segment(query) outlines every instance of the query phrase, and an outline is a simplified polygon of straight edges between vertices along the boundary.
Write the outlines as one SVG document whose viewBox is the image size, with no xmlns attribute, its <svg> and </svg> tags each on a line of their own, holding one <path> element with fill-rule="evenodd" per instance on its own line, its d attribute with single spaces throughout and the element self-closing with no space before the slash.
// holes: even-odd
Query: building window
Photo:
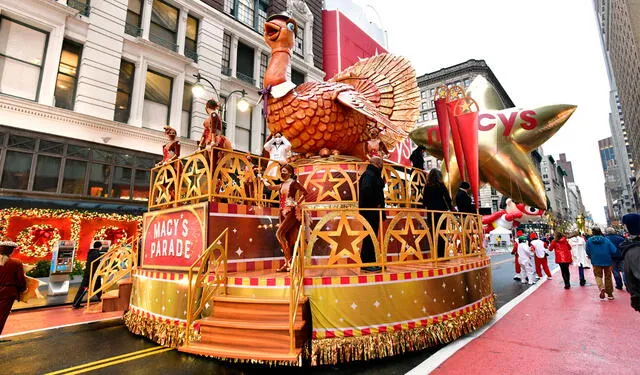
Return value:
<svg viewBox="0 0 640 375">
<path fill-rule="evenodd" d="M 252 115 L 253 107 L 249 111 L 243 112 L 236 110 L 235 142 L 237 148 L 242 151 L 249 152 L 251 151 L 252 119 Z"/>
<path fill-rule="evenodd" d="M 258 1 L 257 14 L 257 21 L 256 30 L 261 33 L 264 29 L 264 23 L 266 22 L 267 16 L 268 2 L 266 1 L 260 0 Z"/>
<path fill-rule="evenodd" d="M 157 130 L 162 131 L 164 126 L 169 122 L 172 85 L 172 78 L 150 70 L 147 70 L 146 79 L 143 110 L 142 125 L 145 127 Z"/>
<path fill-rule="evenodd" d="M 247 26 L 254 27 L 254 0 L 237 0 L 237 14 L 236 16 L 239 21 Z"/>
<path fill-rule="evenodd" d="M 159 0 L 153 0 L 152 11 L 150 27 L 149 40 L 173 51 L 177 51 L 177 46 L 176 42 L 178 23 L 179 10 L 178 9 Z"/>
<path fill-rule="evenodd" d="M 436 119 L 437 117 L 436 111 L 432 111 L 431 114 L 431 119 Z"/>
<path fill-rule="evenodd" d="M 428 97 L 428 93 L 425 89 L 425 91 L 421 91 L 421 97 L 422 99 L 426 99 Z"/>
<path fill-rule="evenodd" d="M 422 121 L 427 121 L 428 119 L 428 113 L 423 113 L 422 116 Z"/>
<path fill-rule="evenodd" d="M 48 33 L 5 17 L 0 17 L 0 93 L 37 101 L 48 38 Z"/>
<path fill-rule="evenodd" d="M 128 0 L 128 5 L 126 19 L 125 29 L 125 33 L 126 33 L 135 37 L 139 37 L 141 34 L 141 26 L 142 4 L 142 0 Z"/>
<path fill-rule="evenodd" d="M 2 178 L 0 185 L 2 188 L 11 189 L 27 190 L 29 186 L 29 182 L 33 158 L 33 153 L 35 149 L 36 140 L 33 138 L 10 134 L 8 141 L 6 154 L 4 160 L 4 166 Z"/>
<path fill-rule="evenodd" d="M 180 134 L 182 137 L 189 138 L 191 137 L 191 129 L 192 111 L 193 97 L 191 89 L 192 89 L 193 85 L 185 82 L 184 88 L 183 101 L 182 105 L 181 126 L 181 130 Z"/>
<path fill-rule="evenodd" d="M 498 201 L 496 200 L 492 200 L 492 212 L 494 212 L 498 211 Z"/>
<path fill-rule="evenodd" d="M 260 70 L 260 80 L 259 85 L 263 85 L 265 73 L 268 66 L 269 55 L 265 53 L 261 53 Z"/>
<path fill-rule="evenodd" d="M 299 23 L 297 32 L 295 36 L 294 47 L 294 53 L 302 57 L 304 57 L 304 24 L 300 24 Z"/>
<path fill-rule="evenodd" d="M 435 88 L 431 88 L 430 91 L 430 95 L 433 96 L 435 95 Z"/>
<path fill-rule="evenodd" d="M 77 84 L 78 68 L 82 49 L 82 45 L 72 42 L 68 40 L 64 40 L 61 55 L 58 71 L 57 79 L 54 96 L 55 100 L 54 105 L 57 107 L 73 110 Z"/>
<path fill-rule="evenodd" d="M 236 74 L 237 78 L 248 83 L 255 85 L 255 81 L 253 76 L 254 58 L 254 49 L 242 43 L 238 43 L 237 54 Z"/>
<path fill-rule="evenodd" d="M 291 80 L 294 84 L 299 85 L 303 84 L 305 81 L 305 74 L 295 69 L 291 69 Z"/>
<path fill-rule="evenodd" d="M 464 80 L 464 84 L 466 87 L 470 86 L 470 80 L 471 79 L 467 78 L 465 79 Z"/>
<path fill-rule="evenodd" d="M 198 61 L 197 46 L 197 42 L 199 22 L 198 19 L 188 15 L 187 19 L 185 40 L 185 44 L 184 55 L 189 58 L 190 58 L 196 62 Z"/>
<path fill-rule="evenodd" d="M 426 102 L 422 102 L 421 104 L 421 108 L 422 110 L 426 110 L 427 108 L 427 104 Z"/>
<path fill-rule="evenodd" d="M 222 66 L 221 73 L 227 76 L 231 76 L 230 57 L 230 52 L 231 38 L 230 34 L 225 32 L 223 36 L 222 57 Z"/>
<path fill-rule="evenodd" d="M 121 60 L 115 107 L 114 120 L 123 123 L 128 123 L 130 115 L 131 95 L 133 88 L 135 69 L 135 65 L 125 60 Z"/>
</svg>

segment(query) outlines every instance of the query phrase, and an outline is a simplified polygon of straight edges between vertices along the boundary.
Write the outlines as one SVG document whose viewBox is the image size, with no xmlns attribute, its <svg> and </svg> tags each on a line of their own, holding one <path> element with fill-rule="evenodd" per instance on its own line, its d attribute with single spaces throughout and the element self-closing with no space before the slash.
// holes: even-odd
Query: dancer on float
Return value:
<svg viewBox="0 0 640 375">
<path fill-rule="evenodd" d="M 367 157 L 370 159 L 374 157 L 379 157 L 383 159 L 389 157 L 389 152 L 385 144 L 381 141 L 379 137 L 379 133 L 380 133 L 378 129 L 374 127 L 369 131 L 370 139 L 366 144 L 366 149 Z"/>
<path fill-rule="evenodd" d="M 168 139 L 168 143 L 164 144 L 162 150 L 163 158 L 156 166 L 166 165 L 172 162 L 180 157 L 180 151 L 181 147 L 180 142 L 176 139 L 177 133 L 175 129 L 169 126 L 164 126 L 164 132 Z"/>
<path fill-rule="evenodd" d="M 292 166 L 285 163 L 280 172 L 283 183 L 275 185 L 270 185 L 267 179 L 263 178 L 262 180 L 266 188 L 273 190 L 279 190 L 280 204 L 280 224 L 276 233 L 276 237 L 282 248 L 285 258 L 285 263 L 276 271 L 281 272 L 288 272 L 291 266 L 292 248 L 295 242 L 301 223 L 302 216 L 299 205 L 304 201 L 307 195 L 306 189 L 298 182 Z"/>
<path fill-rule="evenodd" d="M 291 150 L 291 144 L 280 132 L 276 132 L 264 145 L 264 150 L 269 153 L 269 163 L 267 166 L 265 174 L 272 177 L 277 177 L 277 166 L 281 166 L 287 163 L 288 157 Z"/>
<path fill-rule="evenodd" d="M 217 101 L 213 99 L 209 99 L 206 104 L 205 109 L 209 116 L 204 120 L 203 124 L 204 130 L 202 135 L 198 144 L 201 150 L 210 147 L 216 147 L 231 150 L 232 146 L 230 140 L 223 135 L 222 134 L 222 122 L 218 113 L 219 105 Z"/>
</svg>

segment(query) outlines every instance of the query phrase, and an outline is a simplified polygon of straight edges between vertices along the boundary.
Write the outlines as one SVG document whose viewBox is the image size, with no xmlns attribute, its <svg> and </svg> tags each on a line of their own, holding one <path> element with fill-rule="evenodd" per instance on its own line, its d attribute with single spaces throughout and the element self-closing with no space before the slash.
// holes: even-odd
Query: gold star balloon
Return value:
<svg viewBox="0 0 640 375">
<path fill-rule="evenodd" d="M 478 155 L 480 180 L 489 184 L 504 195 L 520 202 L 543 209 L 547 208 L 545 190 L 541 178 L 530 157 L 530 153 L 551 138 L 565 123 L 576 109 L 576 105 L 552 105 L 534 108 L 521 109 L 515 108 L 501 109 L 501 102 L 495 90 L 483 77 L 475 78 L 467 94 L 477 102 L 479 107 Z M 443 149 L 437 125 L 429 125 L 416 129 L 409 135 L 416 144 L 424 146 L 428 152 L 437 158 L 443 158 Z M 449 170 L 442 169 L 450 191 L 456 191 L 461 179 L 455 155 L 451 153 L 448 163 Z"/>
</svg>

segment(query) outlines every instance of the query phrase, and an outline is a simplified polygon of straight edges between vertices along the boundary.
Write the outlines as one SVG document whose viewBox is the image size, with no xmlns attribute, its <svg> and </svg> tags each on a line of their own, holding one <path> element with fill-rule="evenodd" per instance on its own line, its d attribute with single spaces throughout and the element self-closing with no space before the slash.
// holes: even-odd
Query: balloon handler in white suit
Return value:
<svg viewBox="0 0 640 375">
<path fill-rule="evenodd" d="M 290 142 L 279 132 L 273 134 L 273 137 L 266 142 L 263 149 L 268 152 L 271 160 L 268 165 L 265 174 L 272 177 L 276 177 L 281 165 L 286 164 L 291 148 Z M 273 166 L 273 164 L 278 164 L 278 166 Z"/>
<path fill-rule="evenodd" d="M 528 281 L 529 286 L 535 282 L 534 275 L 534 265 L 531 260 L 534 254 L 532 252 L 526 236 L 520 236 L 518 239 L 518 260 L 521 267 L 521 272 L 520 277 L 523 284 Z"/>
</svg>

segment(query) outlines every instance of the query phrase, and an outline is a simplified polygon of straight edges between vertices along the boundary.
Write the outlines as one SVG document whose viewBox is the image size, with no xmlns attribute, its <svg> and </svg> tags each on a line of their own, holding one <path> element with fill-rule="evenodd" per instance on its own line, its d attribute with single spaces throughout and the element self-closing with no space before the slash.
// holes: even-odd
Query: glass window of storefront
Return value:
<svg viewBox="0 0 640 375">
<path fill-rule="evenodd" d="M 177 49 L 176 41 L 178 25 L 178 9 L 168 4 L 158 0 L 153 1 L 151 18 L 149 40 L 171 50 L 176 51 Z"/>
<path fill-rule="evenodd" d="M 44 134 L 28 133 L 0 127 L 0 188 L 7 189 L 55 193 L 65 195 L 85 196 L 128 200 L 133 199 L 145 201 L 148 197 L 150 170 L 159 161 L 159 156 L 88 143 L 82 144 L 74 139 L 71 144 L 64 139 Z"/>
<path fill-rule="evenodd" d="M 185 82 L 184 89 L 181 120 L 181 129 L 180 136 L 187 138 L 191 138 L 191 126 L 192 108 L 193 98 L 192 89 L 193 85 Z"/>
</svg>

